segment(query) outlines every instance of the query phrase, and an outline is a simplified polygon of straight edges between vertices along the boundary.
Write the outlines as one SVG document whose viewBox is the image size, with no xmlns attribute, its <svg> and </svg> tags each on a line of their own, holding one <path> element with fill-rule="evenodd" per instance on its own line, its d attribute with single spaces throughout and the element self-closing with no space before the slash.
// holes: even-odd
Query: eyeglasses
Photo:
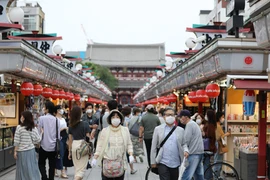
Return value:
<svg viewBox="0 0 270 180">
<path fill-rule="evenodd" d="M 163 114 L 166 116 L 175 116 L 175 114 Z"/>
</svg>

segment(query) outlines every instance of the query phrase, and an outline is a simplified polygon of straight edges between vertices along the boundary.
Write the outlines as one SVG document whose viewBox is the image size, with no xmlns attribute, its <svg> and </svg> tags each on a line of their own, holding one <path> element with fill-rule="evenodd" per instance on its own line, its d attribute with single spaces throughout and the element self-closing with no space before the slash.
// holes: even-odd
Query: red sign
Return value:
<svg viewBox="0 0 270 180">
<path fill-rule="evenodd" d="M 245 64 L 249 65 L 252 64 L 253 60 L 252 57 L 248 56 L 244 59 Z"/>
</svg>

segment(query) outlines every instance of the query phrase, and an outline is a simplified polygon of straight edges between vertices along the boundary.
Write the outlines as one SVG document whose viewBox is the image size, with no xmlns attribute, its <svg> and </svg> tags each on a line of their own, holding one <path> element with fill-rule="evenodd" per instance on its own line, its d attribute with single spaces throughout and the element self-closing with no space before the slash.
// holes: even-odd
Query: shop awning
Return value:
<svg viewBox="0 0 270 180">
<path fill-rule="evenodd" d="M 252 79 L 254 80 L 246 79 L 248 80 L 234 80 L 234 85 L 236 89 L 240 89 L 255 90 L 270 90 L 270 83 L 268 83 L 268 80 L 256 80 Z"/>
<path fill-rule="evenodd" d="M 255 90 L 270 90 L 270 83 L 268 83 L 268 76 L 261 76 L 243 75 L 228 75 L 227 78 L 228 85 L 233 85 L 233 88 L 238 89 Z"/>
</svg>

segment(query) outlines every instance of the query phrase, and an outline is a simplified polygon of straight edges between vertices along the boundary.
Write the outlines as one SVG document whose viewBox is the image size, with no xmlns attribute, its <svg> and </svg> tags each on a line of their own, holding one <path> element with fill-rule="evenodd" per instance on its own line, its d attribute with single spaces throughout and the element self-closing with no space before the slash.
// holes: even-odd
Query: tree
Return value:
<svg viewBox="0 0 270 180">
<path fill-rule="evenodd" d="M 110 90 L 114 90 L 118 85 L 118 81 L 110 71 L 109 68 L 100 66 L 100 65 L 89 62 L 85 62 L 84 65 L 90 67 L 92 71 L 94 76 L 98 79 L 104 82 L 110 89 Z"/>
</svg>

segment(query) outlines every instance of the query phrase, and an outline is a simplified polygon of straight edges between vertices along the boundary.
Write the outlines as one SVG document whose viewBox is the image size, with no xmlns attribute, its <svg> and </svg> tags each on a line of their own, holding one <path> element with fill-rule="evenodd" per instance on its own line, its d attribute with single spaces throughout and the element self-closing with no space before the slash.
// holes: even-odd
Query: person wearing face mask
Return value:
<svg viewBox="0 0 270 180">
<path fill-rule="evenodd" d="M 229 151 L 224 151 L 224 149 L 222 153 L 222 148 L 220 146 L 222 145 L 221 138 L 223 138 L 227 136 L 230 136 L 230 132 L 224 133 L 222 129 L 221 124 L 223 124 L 225 120 L 224 115 L 224 113 L 222 112 L 217 112 L 216 115 L 216 120 L 217 126 L 215 134 L 216 135 L 216 139 L 217 143 L 216 144 L 217 148 L 217 152 L 215 153 L 214 160 L 215 162 L 222 161 L 223 161 L 223 157 L 224 153 L 228 152 Z M 219 174 L 221 170 L 221 166 L 217 166 L 217 169 L 214 171 L 218 173 L 216 174 Z"/>
<path fill-rule="evenodd" d="M 205 133 L 203 129 L 205 125 L 207 122 L 202 114 L 198 114 L 197 112 L 197 114 L 194 118 L 195 121 L 200 127 L 202 134 L 203 138 L 205 135 Z"/>
<path fill-rule="evenodd" d="M 101 131 L 96 150 L 93 160 L 91 162 L 92 167 L 95 167 L 97 164 L 100 165 L 102 161 L 102 180 L 107 180 L 111 179 L 116 180 L 123 180 L 125 176 L 125 172 L 127 168 L 127 160 L 126 151 L 129 155 L 129 162 L 132 163 L 134 162 L 133 152 L 133 148 L 128 128 L 121 125 L 124 121 L 123 115 L 117 110 L 112 110 L 107 118 L 109 126 Z M 110 163 L 114 163 L 115 165 L 112 173 L 108 167 L 110 168 Z"/>
<path fill-rule="evenodd" d="M 99 123 L 99 119 L 95 116 L 94 117 L 93 104 L 89 103 L 88 102 L 85 106 L 85 113 L 82 117 L 82 121 L 84 121 L 88 123 L 89 123 L 89 125 L 91 132 L 91 138 L 93 139 L 95 135 L 95 132 L 98 127 Z"/>
<path fill-rule="evenodd" d="M 189 153 L 187 145 L 185 144 L 184 135 L 184 129 L 177 126 L 173 132 L 169 137 L 164 144 L 160 149 L 157 154 L 157 148 L 160 147 L 160 144 L 173 128 L 175 125 L 175 111 L 172 107 L 168 107 L 164 109 L 163 116 L 165 120 L 165 124 L 156 127 L 154 131 L 152 143 L 151 154 L 151 168 L 158 168 L 159 175 L 161 180 L 178 180 L 179 174 L 179 167 L 181 163 L 181 160 L 183 160 L 184 156 L 187 158 Z"/>
<path fill-rule="evenodd" d="M 35 144 L 37 144 L 41 141 L 41 137 L 43 133 L 43 131 L 41 131 L 41 135 L 39 135 L 38 131 L 34 124 L 33 117 L 32 113 L 30 111 L 26 111 L 22 113 L 20 121 L 21 121 L 20 125 L 18 125 L 15 132 L 14 143 L 15 148 L 14 151 L 14 157 L 16 160 L 16 180 L 34 180 L 41 179 L 38 167 L 38 162 L 36 157 L 35 148 Z"/>
<path fill-rule="evenodd" d="M 60 159 L 56 159 L 56 165 L 55 176 L 58 177 L 57 170 L 61 170 L 61 178 L 67 179 L 68 177 L 63 167 L 63 161 L 64 155 L 66 148 L 66 144 L 68 136 L 67 131 L 67 125 L 66 121 L 63 117 L 64 111 L 61 105 L 57 105 L 56 107 L 55 105 L 56 111 L 56 117 L 60 123 L 60 135 L 61 139 L 60 144 Z"/>
</svg>

